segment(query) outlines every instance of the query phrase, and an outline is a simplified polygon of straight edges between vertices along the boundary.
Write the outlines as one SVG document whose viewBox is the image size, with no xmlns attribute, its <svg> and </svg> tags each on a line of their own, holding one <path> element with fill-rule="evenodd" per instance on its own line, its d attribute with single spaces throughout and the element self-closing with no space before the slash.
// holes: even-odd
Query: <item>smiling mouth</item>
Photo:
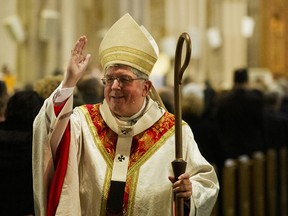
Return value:
<svg viewBox="0 0 288 216">
<path fill-rule="evenodd" d="M 120 99 L 124 98 L 124 96 L 111 96 L 112 99 Z"/>
</svg>

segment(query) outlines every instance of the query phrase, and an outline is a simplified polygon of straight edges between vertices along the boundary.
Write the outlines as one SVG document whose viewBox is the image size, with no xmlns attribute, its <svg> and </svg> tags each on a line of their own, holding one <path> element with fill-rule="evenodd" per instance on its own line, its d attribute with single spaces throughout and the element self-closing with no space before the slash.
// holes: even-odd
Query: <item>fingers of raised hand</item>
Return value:
<svg viewBox="0 0 288 216">
<path fill-rule="evenodd" d="M 82 57 L 83 59 L 83 50 L 87 42 L 87 40 L 86 36 L 81 36 L 75 44 L 73 50 L 72 48 L 71 53 L 72 57 Z"/>
<path fill-rule="evenodd" d="M 79 52 L 79 51 L 72 49 L 71 52 L 72 57 L 73 56 L 81 54 Z"/>
</svg>

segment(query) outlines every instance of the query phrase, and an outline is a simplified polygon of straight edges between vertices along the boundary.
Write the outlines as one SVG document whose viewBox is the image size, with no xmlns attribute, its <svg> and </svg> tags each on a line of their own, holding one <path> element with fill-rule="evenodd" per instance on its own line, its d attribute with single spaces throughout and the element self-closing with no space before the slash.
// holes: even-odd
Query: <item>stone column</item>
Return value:
<svg viewBox="0 0 288 216">
<path fill-rule="evenodd" d="M 17 76 L 17 67 L 16 63 L 17 59 L 17 49 L 18 43 L 4 26 L 5 25 L 0 25 L 0 33 L 1 37 L 0 44 L 1 49 L 0 50 L 0 68 L 5 64 L 8 66 L 12 73 L 15 73 Z M 13 15 L 17 14 L 17 4 L 16 0 L 1 0 L 0 3 L 0 18 L 1 22 L 5 20 Z"/>
<path fill-rule="evenodd" d="M 224 40 L 223 47 L 223 66 L 222 81 L 221 87 L 226 88 L 230 88 L 232 85 L 232 76 L 234 69 L 240 67 L 247 66 L 247 41 L 243 36 L 241 32 L 241 22 L 243 17 L 247 15 L 247 0 L 222 0 L 222 21 L 223 42 Z"/>
<path fill-rule="evenodd" d="M 184 75 L 185 77 L 189 77 L 195 82 L 202 82 L 205 78 L 206 67 L 207 67 L 205 55 L 206 55 L 206 34 L 207 22 L 206 18 L 207 14 L 207 0 L 181 0 L 177 1 L 171 0 L 166 0 L 165 3 L 166 4 L 165 9 L 165 37 L 172 38 L 174 39 L 175 47 L 174 49 L 176 50 L 176 44 L 180 35 L 184 32 L 186 32 L 190 35 L 192 42 L 192 56 L 190 64 L 186 71 Z"/>
<path fill-rule="evenodd" d="M 42 51 L 47 48 L 42 44 L 41 44 L 38 36 L 39 28 L 40 13 L 42 5 L 40 1 L 36 0 L 32 0 L 24 1 L 18 0 L 17 2 L 18 14 L 23 23 L 26 36 L 26 38 L 24 42 L 18 45 L 17 55 L 18 55 L 17 65 L 18 79 L 18 84 L 22 87 L 28 84 L 33 84 L 34 79 L 43 76 L 44 64 L 44 52 Z"/>
<path fill-rule="evenodd" d="M 70 56 L 70 52 L 77 39 L 79 35 L 77 34 L 76 29 L 79 29 L 79 26 L 85 24 L 78 21 L 80 19 L 79 16 L 79 10 L 81 10 L 81 8 L 77 7 L 77 0 L 62 0 L 61 3 L 61 29 L 60 27 L 61 43 L 60 41 L 61 47 L 60 51 L 61 53 L 60 57 L 61 59 L 61 63 L 60 63 L 62 70 L 65 70 Z"/>
<path fill-rule="evenodd" d="M 206 79 L 209 80 L 212 85 L 213 86 L 218 88 L 222 82 L 223 61 L 222 52 L 222 48 L 224 43 L 223 39 L 222 26 L 221 22 L 222 18 L 222 13 L 221 0 L 207 0 L 207 34 L 203 37 L 207 37 L 207 41 L 206 50 L 207 53 L 206 58 L 207 69 L 206 74 Z M 209 38 L 208 36 L 209 33 Z"/>
<path fill-rule="evenodd" d="M 288 24 L 287 17 L 288 5 L 287 0 L 261 0 L 262 6 L 262 24 L 263 28 L 261 30 L 261 65 L 270 69 L 274 75 L 288 76 L 287 49 L 288 45 L 287 34 Z"/>
<path fill-rule="evenodd" d="M 18 81 L 23 88 L 26 84 L 33 85 L 34 81 L 38 80 L 51 73 L 59 66 L 59 62 L 61 50 L 61 47 L 59 43 L 59 30 L 60 18 L 55 20 L 50 20 L 50 16 L 47 17 L 45 11 L 48 10 L 58 13 L 58 9 L 57 0 L 46 1 L 32 0 L 25 1 L 19 0 L 17 1 L 18 14 L 22 21 L 23 21 L 26 38 L 24 42 L 18 45 L 18 51 L 17 49 L 18 59 L 17 61 Z"/>
</svg>

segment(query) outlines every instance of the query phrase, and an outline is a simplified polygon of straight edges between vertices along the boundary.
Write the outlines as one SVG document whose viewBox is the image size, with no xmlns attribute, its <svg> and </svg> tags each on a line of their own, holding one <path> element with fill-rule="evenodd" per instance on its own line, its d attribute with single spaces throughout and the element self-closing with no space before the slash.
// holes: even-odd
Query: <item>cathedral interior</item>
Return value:
<svg viewBox="0 0 288 216">
<path fill-rule="evenodd" d="M 10 70 L 17 76 L 17 85 L 20 87 L 52 73 L 56 70 L 65 70 L 66 63 L 72 46 L 80 35 L 86 35 L 89 41 L 87 52 L 92 54 L 91 68 L 98 68 L 97 54 L 99 42 L 105 31 L 123 14 L 130 13 L 136 21 L 144 25 L 151 33 L 158 44 L 161 57 L 156 68 L 158 74 L 169 76 L 173 73 L 173 61 L 175 57 L 176 42 L 181 33 L 186 32 L 192 37 L 192 51 L 191 62 L 185 75 L 195 82 L 201 83 L 208 79 L 216 89 L 231 88 L 232 80 L 232 74 L 235 69 L 241 67 L 248 67 L 257 78 L 268 80 L 272 78 L 287 77 L 287 50 L 288 44 L 286 34 L 288 23 L 285 18 L 288 8 L 288 3 L 284 0 L 225 0 L 182 0 L 178 1 L 168 0 L 125 0 L 121 1 L 113 0 L 85 0 L 81 1 L 73 0 L 28 0 L 22 1 L 18 0 L 1 0 L 0 18 L 2 22 L 0 29 L 1 37 L 0 64 L 9 66 Z"/>
</svg>

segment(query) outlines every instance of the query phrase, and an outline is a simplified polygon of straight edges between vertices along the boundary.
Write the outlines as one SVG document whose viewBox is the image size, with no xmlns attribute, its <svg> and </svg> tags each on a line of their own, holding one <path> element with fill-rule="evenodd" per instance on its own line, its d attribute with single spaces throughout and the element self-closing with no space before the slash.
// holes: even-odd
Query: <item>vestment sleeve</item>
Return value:
<svg viewBox="0 0 288 216">
<path fill-rule="evenodd" d="M 192 183 L 192 196 L 190 200 L 190 207 L 196 209 L 190 209 L 190 216 L 197 216 L 210 215 L 218 196 L 219 188 L 219 184 L 216 173 L 212 165 L 208 163 L 206 159 L 202 156 L 198 148 L 198 146 L 195 140 L 192 132 L 188 125 L 183 125 L 183 153 L 184 159 L 187 163 L 186 171 L 191 175 L 190 179 Z"/>
<path fill-rule="evenodd" d="M 59 181 L 63 183 L 67 166 L 70 141 L 69 122 L 69 118 L 72 113 L 73 103 L 73 96 L 70 94 L 64 103 L 57 104 L 55 101 L 60 92 L 61 86 L 59 86 L 51 95 L 50 97 L 46 99 L 40 111 L 34 120 L 33 129 L 33 179 L 34 201 L 36 215 L 47 215 L 47 207 L 49 205 L 48 199 L 57 201 L 56 197 L 51 197 L 50 193 L 52 189 L 54 195 L 56 194 L 60 197 L 61 191 Z M 57 188 L 53 188 L 53 184 Z M 54 202 L 53 206 L 55 206 Z"/>
</svg>

